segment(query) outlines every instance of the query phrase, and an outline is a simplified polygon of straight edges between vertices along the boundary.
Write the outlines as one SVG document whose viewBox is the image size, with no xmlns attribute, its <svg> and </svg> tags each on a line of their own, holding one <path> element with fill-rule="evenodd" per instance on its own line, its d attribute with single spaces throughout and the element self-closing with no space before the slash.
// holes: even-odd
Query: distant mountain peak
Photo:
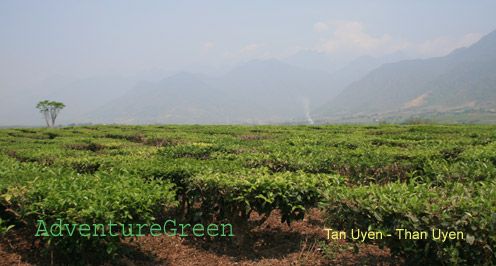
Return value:
<svg viewBox="0 0 496 266">
<path fill-rule="evenodd" d="M 447 56 L 420 60 L 410 60 L 387 64 L 377 68 L 361 79 L 349 85 L 334 99 L 316 112 L 325 117 L 352 117 L 359 114 L 363 117 L 381 114 L 386 114 L 395 117 L 425 113 L 448 112 L 462 108 L 480 108 L 490 110 L 496 107 L 496 31 L 492 31 L 471 46 L 457 49 Z"/>
</svg>

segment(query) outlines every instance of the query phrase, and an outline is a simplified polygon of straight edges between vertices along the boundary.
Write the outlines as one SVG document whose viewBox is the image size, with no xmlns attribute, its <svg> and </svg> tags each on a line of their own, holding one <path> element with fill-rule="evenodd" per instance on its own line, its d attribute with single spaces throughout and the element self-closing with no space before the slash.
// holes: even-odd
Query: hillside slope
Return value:
<svg viewBox="0 0 496 266">
<path fill-rule="evenodd" d="M 428 112 L 447 112 L 466 108 L 490 110 L 496 107 L 496 31 L 492 31 L 478 42 L 467 48 L 461 48 L 456 50 L 444 57 L 421 60 L 409 60 L 396 63 L 386 64 L 372 71 L 368 75 L 346 87 L 338 96 L 315 112 L 319 117 L 336 118 L 345 116 L 368 115 L 384 116 L 401 115 L 409 116 L 422 114 Z"/>
</svg>

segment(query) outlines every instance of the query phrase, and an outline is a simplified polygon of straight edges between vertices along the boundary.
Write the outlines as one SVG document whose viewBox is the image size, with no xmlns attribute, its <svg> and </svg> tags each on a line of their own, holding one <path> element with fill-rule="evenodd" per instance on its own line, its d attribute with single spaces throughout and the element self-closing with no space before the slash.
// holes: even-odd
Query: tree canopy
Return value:
<svg viewBox="0 0 496 266">
<path fill-rule="evenodd" d="M 62 110 L 65 106 L 66 105 L 60 102 L 52 101 L 44 100 L 46 101 L 40 101 L 36 106 L 36 107 L 43 115 L 45 119 L 47 126 L 47 128 L 50 128 L 50 120 L 53 128 L 54 124 L 55 126 L 55 121 L 61 109 Z"/>
</svg>

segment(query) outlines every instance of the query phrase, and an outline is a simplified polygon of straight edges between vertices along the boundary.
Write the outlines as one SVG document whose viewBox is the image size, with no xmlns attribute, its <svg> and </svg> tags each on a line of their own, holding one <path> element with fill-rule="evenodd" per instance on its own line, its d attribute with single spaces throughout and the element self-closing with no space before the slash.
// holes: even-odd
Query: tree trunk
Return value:
<svg viewBox="0 0 496 266">
<path fill-rule="evenodd" d="M 47 126 L 47 129 L 51 128 L 50 127 L 50 123 L 49 116 L 48 112 L 45 112 L 44 114 L 43 112 Z"/>
</svg>

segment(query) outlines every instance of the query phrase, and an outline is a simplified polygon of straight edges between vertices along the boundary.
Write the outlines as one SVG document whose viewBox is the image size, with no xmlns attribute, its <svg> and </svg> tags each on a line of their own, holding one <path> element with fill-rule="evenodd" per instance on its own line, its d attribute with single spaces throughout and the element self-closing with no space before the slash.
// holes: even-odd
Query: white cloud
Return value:
<svg viewBox="0 0 496 266">
<path fill-rule="evenodd" d="M 275 58 L 281 59 L 286 58 L 306 49 L 302 48 L 304 47 L 296 46 L 292 46 L 294 47 L 289 47 L 280 51 L 276 52 L 274 55 Z"/>
<path fill-rule="evenodd" d="M 262 47 L 261 45 L 255 44 L 250 44 L 243 47 L 240 49 L 240 53 L 248 53 L 252 51 L 254 51 Z"/>
<path fill-rule="evenodd" d="M 337 20 L 325 23 L 319 22 L 314 25 L 314 30 L 321 32 L 327 30 L 332 33 L 332 38 L 323 38 L 313 49 L 317 51 L 324 52 L 329 55 L 333 55 L 345 53 L 360 55 L 366 55 L 379 56 L 392 53 L 401 50 L 409 53 L 413 56 L 427 57 L 438 56 L 443 56 L 457 48 L 467 46 L 474 43 L 482 37 L 482 34 L 476 33 L 471 33 L 457 38 L 453 37 L 443 36 L 433 40 L 427 40 L 420 43 L 414 43 L 403 39 L 395 38 L 389 34 L 384 34 L 378 37 L 371 36 L 366 32 L 363 24 L 357 21 Z"/>
<path fill-rule="evenodd" d="M 314 30 L 318 32 L 320 32 L 328 30 L 328 25 L 326 23 L 320 22 L 318 22 L 314 24 Z"/>
<path fill-rule="evenodd" d="M 406 52 L 411 58 L 423 58 L 439 56 L 444 56 L 457 48 L 471 45 L 482 37 L 482 34 L 474 33 L 456 37 L 442 36 L 432 40 L 427 40 L 419 42 L 413 42 L 406 39 L 398 38 L 390 34 L 385 33 L 378 36 L 373 36 L 366 32 L 366 28 L 360 21 L 338 20 L 325 22 L 318 22 L 314 24 L 313 28 L 322 37 L 318 43 L 312 47 L 294 46 L 288 46 L 284 49 L 277 49 L 269 47 L 263 44 L 253 43 L 223 53 L 224 58 L 231 61 L 239 61 L 255 59 L 267 59 L 272 58 L 283 59 L 291 56 L 301 51 L 310 50 L 322 52 L 332 57 L 334 61 L 344 61 L 364 55 L 375 56 L 382 56 L 394 53 L 398 51 Z M 215 45 L 211 42 L 207 42 L 204 46 L 204 50 L 206 51 Z"/>
<path fill-rule="evenodd" d="M 484 35 L 485 34 L 479 33 L 470 33 L 465 35 L 459 40 L 459 44 L 465 47 L 469 46 L 480 40 Z"/>
<path fill-rule="evenodd" d="M 214 43 L 210 41 L 209 41 L 203 45 L 202 50 L 202 51 L 206 51 L 205 52 L 212 48 L 214 45 Z"/>
<path fill-rule="evenodd" d="M 264 50 L 264 45 L 256 44 L 249 44 L 243 47 L 242 47 L 235 51 L 231 51 L 227 52 L 224 53 L 224 57 L 235 59 L 259 58 L 269 57 L 268 56 L 270 55 L 265 51 Z"/>
<path fill-rule="evenodd" d="M 333 33 L 334 37 L 333 39 L 322 39 L 319 44 L 315 48 L 316 51 L 324 52 L 329 55 L 345 52 L 373 55 L 378 55 L 387 54 L 403 48 L 408 45 L 406 42 L 394 39 L 390 34 L 383 34 L 382 36 L 377 38 L 369 35 L 364 31 L 364 26 L 359 21 L 351 21 L 339 20 L 337 21 L 332 21 L 325 24 Z M 323 28 L 321 25 L 319 28 Z"/>
<path fill-rule="evenodd" d="M 433 56 L 443 56 L 448 54 L 454 50 L 461 47 L 466 47 L 478 41 L 484 35 L 479 33 L 470 33 L 463 36 L 456 38 L 452 37 L 444 36 L 439 37 L 433 40 L 428 40 L 418 44 L 412 44 L 404 50 L 405 51 L 422 56 L 426 57 Z"/>
</svg>

